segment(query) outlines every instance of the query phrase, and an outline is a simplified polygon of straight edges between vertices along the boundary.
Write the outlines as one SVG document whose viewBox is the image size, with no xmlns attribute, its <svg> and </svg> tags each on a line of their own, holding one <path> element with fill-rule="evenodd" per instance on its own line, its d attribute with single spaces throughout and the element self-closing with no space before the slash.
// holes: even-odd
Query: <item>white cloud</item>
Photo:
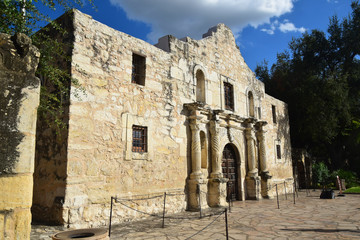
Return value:
<svg viewBox="0 0 360 240">
<path fill-rule="evenodd" d="M 295 25 L 287 20 L 284 20 L 284 22 L 280 24 L 279 29 L 280 31 L 285 33 L 288 32 L 298 32 L 303 33 L 307 30 L 303 27 L 298 28 L 296 27 L 295 26 Z"/>
<path fill-rule="evenodd" d="M 239 34 L 243 28 L 249 25 L 256 27 L 265 23 L 269 23 L 271 17 L 278 17 L 286 13 L 291 12 L 294 0 L 200 0 L 109 0 L 113 5 L 118 6 L 124 9 L 129 19 L 140 21 L 150 24 L 152 31 L 148 36 L 148 40 L 156 43 L 158 38 L 167 34 L 171 34 L 179 38 L 189 36 L 198 39 L 211 27 L 223 22 L 232 29 L 235 35 Z"/>
<path fill-rule="evenodd" d="M 265 32 L 271 35 L 273 35 L 274 34 L 276 29 L 278 29 L 282 32 L 284 33 L 291 32 L 298 32 L 303 33 L 307 30 L 303 27 L 297 28 L 294 24 L 289 21 L 290 20 L 285 19 L 281 24 L 278 20 L 276 20 L 270 24 L 270 27 L 266 29 L 267 28 L 262 28 L 261 31 Z"/>
</svg>

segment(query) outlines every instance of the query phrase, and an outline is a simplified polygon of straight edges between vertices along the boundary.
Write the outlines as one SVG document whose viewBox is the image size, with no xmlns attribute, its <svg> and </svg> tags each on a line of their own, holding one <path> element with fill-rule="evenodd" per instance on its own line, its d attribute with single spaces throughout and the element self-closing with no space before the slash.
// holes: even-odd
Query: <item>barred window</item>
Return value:
<svg viewBox="0 0 360 240">
<path fill-rule="evenodd" d="M 273 104 L 272 107 L 272 113 L 273 123 L 277 123 L 277 121 L 276 108 Z"/>
<path fill-rule="evenodd" d="M 133 130 L 132 149 L 133 152 L 147 152 L 147 127 L 133 125 L 132 131 Z"/>
<path fill-rule="evenodd" d="M 276 147 L 277 159 L 281 159 L 281 146 L 280 145 L 276 145 Z"/>
<path fill-rule="evenodd" d="M 145 57 L 133 53 L 132 66 L 132 77 L 131 82 L 134 83 L 145 86 L 145 76 L 146 64 Z"/>
<path fill-rule="evenodd" d="M 224 83 L 224 89 L 225 105 L 225 109 L 233 111 L 234 109 L 234 100 L 233 85 L 229 83 L 225 82 Z"/>
</svg>

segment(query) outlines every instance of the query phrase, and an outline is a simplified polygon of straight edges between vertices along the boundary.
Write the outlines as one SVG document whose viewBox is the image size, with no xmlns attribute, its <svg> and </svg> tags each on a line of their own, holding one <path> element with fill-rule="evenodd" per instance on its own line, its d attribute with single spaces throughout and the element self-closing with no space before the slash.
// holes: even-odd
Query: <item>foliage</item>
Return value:
<svg viewBox="0 0 360 240">
<path fill-rule="evenodd" d="M 355 186 L 357 187 L 352 187 L 345 190 L 344 193 L 360 193 L 360 186 Z"/>
<path fill-rule="evenodd" d="M 330 20 L 327 34 L 318 30 L 314 30 L 304 33 L 301 38 L 293 39 L 289 44 L 289 50 L 277 55 L 277 61 L 269 69 L 265 61 L 254 70 L 258 78 L 264 82 L 268 93 L 288 103 L 292 146 L 300 148 L 305 148 L 317 159 L 329 165 L 333 169 L 341 168 L 350 169 L 360 173 L 360 59 L 360 5 L 357 0 L 351 3 L 352 13 L 346 18 L 341 21 L 334 15 Z"/>
<path fill-rule="evenodd" d="M 321 184 L 319 185 L 325 185 L 329 183 L 331 176 L 330 172 L 327 166 L 324 162 L 320 162 L 318 163 L 314 163 L 312 167 L 313 179 L 315 185 Z"/>
<path fill-rule="evenodd" d="M 336 179 L 338 175 L 340 179 L 345 179 L 345 182 L 347 187 L 351 187 L 358 186 L 359 183 L 357 177 L 355 172 L 354 174 L 354 172 L 342 169 L 341 169 L 334 171 L 332 174 L 332 178 L 335 179 Z"/>
<path fill-rule="evenodd" d="M 59 10 L 63 12 L 75 7 L 82 7 L 84 0 L 35 0 L 31 1 L 17 0 L 2 0 L 0 3 L 0 32 L 6 33 L 11 35 L 20 32 L 27 34 L 31 37 L 34 45 L 38 46 L 41 53 L 40 61 L 38 66 L 37 75 L 41 80 L 41 86 L 40 105 L 38 110 L 39 116 L 43 118 L 47 122 L 49 126 L 54 126 L 58 129 L 57 132 L 62 128 L 66 127 L 66 123 L 62 120 L 63 106 L 68 103 L 69 93 L 69 83 L 77 84 L 76 80 L 71 78 L 70 74 L 63 66 L 69 61 L 68 56 L 65 51 L 68 47 L 65 43 L 58 41 L 45 33 L 51 29 L 55 29 L 63 35 L 67 33 L 58 22 L 52 21 L 46 12 Z M 50 23 L 45 27 L 43 27 L 41 31 L 35 34 L 36 31 L 41 28 L 44 23 Z M 93 0 L 86 1 L 93 5 Z"/>
</svg>

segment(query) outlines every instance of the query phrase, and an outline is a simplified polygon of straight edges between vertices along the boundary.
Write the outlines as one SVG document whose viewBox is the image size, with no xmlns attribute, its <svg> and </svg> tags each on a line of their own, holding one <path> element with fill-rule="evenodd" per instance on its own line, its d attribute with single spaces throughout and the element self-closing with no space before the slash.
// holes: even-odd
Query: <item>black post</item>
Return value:
<svg viewBox="0 0 360 240">
<path fill-rule="evenodd" d="M 298 192 L 296 183 L 296 179 L 294 182 L 294 184 L 296 193 L 297 199 L 298 197 Z"/>
<path fill-rule="evenodd" d="M 279 204 L 278 191 L 277 184 L 275 185 L 276 187 L 276 192 L 277 200 L 278 210 L 279 208 Z"/>
<path fill-rule="evenodd" d="M 198 183 L 197 187 L 197 191 L 199 195 L 199 204 L 200 214 L 200 218 L 202 218 L 202 214 L 201 201 L 201 193 L 200 186 Z"/>
<path fill-rule="evenodd" d="M 293 195 L 294 205 L 295 203 L 295 197 L 296 185 L 294 180 L 293 191 Z"/>
<path fill-rule="evenodd" d="M 164 192 L 164 199 L 163 214 L 163 218 L 162 227 L 163 229 L 165 225 L 164 220 L 165 222 L 165 217 L 166 203 L 166 192 Z"/>
<path fill-rule="evenodd" d="M 109 228 L 109 232 L 108 235 L 110 239 L 111 233 L 111 227 L 112 215 L 113 201 L 113 199 L 115 198 L 111 197 L 111 201 L 110 216 Z"/>
<path fill-rule="evenodd" d="M 225 217 L 226 231 L 226 240 L 230 239 L 229 238 L 228 229 L 228 217 L 227 210 L 225 207 Z"/>
<path fill-rule="evenodd" d="M 287 200 L 287 196 L 286 187 L 286 182 L 284 180 L 284 185 L 285 197 L 286 201 Z"/>
</svg>

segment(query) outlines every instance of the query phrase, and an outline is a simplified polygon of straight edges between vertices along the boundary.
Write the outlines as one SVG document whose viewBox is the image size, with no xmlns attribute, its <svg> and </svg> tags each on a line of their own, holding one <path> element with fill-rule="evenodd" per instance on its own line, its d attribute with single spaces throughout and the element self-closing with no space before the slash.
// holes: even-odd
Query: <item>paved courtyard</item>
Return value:
<svg viewBox="0 0 360 240">
<path fill-rule="evenodd" d="M 228 213 L 228 221 L 229 239 L 245 239 L 249 240 L 262 239 L 334 239 L 360 239 L 360 195 L 352 195 L 348 194 L 344 197 L 337 197 L 334 199 L 319 199 L 320 191 L 311 191 L 308 193 L 304 192 L 300 192 L 295 205 L 293 201 L 293 195 L 288 195 L 287 201 L 284 196 L 280 196 L 280 209 L 278 209 L 276 199 L 255 201 L 234 202 L 230 213 Z M 205 215 L 213 215 L 199 219 L 199 213 L 191 213 L 187 212 L 171 216 L 165 219 L 165 228 L 162 228 L 162 220 L 159 218 L 153 218 L 137 222 L 120 224 L 113 226 L 111 233 L 111 239 L 177 239 L 181 240 L 190 239 L 226 239 L 225 214 L 221 214 L 220 208 L 217 212 L 204 212 Z M 31 239 L 50 239 L 49 236 L 58 231 L 60 228 L 39 226 L 33 226 Z"/>
</svg>

